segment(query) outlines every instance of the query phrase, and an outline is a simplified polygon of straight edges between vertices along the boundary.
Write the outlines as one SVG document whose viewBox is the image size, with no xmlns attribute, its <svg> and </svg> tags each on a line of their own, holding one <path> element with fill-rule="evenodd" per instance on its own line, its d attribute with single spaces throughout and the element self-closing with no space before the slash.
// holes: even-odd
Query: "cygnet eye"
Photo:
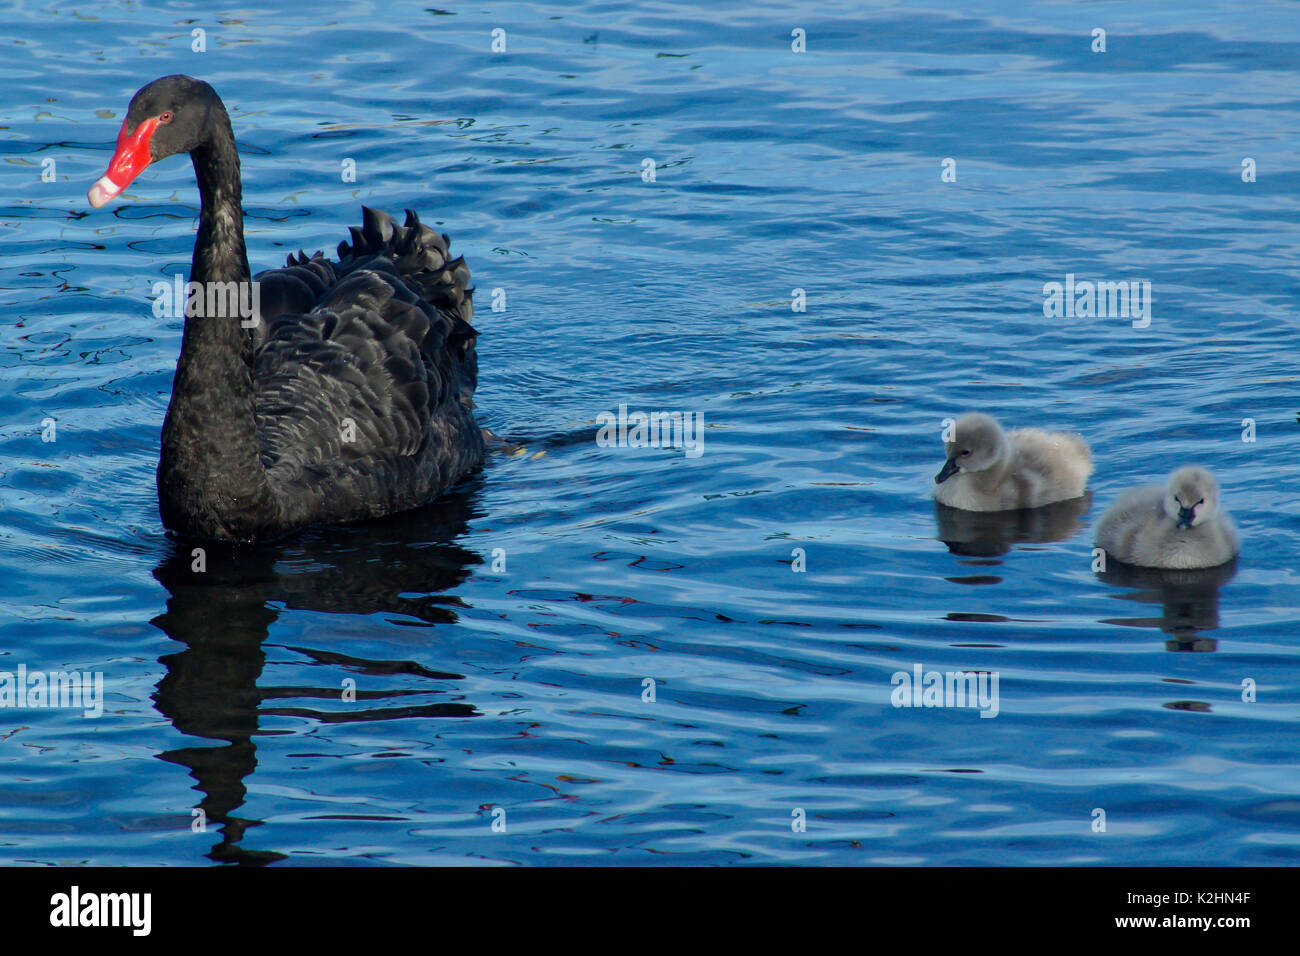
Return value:
<svg viewBox="0 0 1300 956">
<path fill-rule="evenodd" d="M 963 456 L 967 456 L 971 454 L 971 451 L 968 449 L 961 451 L 960 455 Z"/>
</svg>

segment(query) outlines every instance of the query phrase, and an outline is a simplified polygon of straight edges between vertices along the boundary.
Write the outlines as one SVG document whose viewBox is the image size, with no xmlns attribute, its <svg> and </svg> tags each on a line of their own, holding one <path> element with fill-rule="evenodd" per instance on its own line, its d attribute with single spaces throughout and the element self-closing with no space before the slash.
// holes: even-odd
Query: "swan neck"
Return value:
<svg viewBox="0 0 1300 956">
<path fill-rule="evenodd" d="M 982 472 L 976 473 L 978 477 L 978 483 L 982 488 L 990 491 L 1001 486 L 1011 471 L 1012 459 L 1010 454 L 1006 454 L 1001 457 L 991 466 Z"/>
<path fill-rule="evenodd" d="M 204 301 L 193 310 L 187 308 L 171 400 L 163 429 L 158 481 L 162 517 L 166 526 L 192 535 L 247 539 L 262 532 L 274 520 L 276 506 L 261 459 L 253 379 L 253 333 L 246 323 L 260 320 L 229 309 L 231 302 L 254 302 L 250 294 L 232 299 L 209 294 L 215 285 L 249 288 L 250 278 L 243 233 L 239 161 L 228 117 L 223 108 L 215 115 L 214 134 L 191 153 L 201 198 L 200 221 L 193 254 L 190 289 Z"/>
<path fill-rule="evenodd" d="M 192 261 L 191 280 L 196 282 L 219 281 L 248 281 L 250 276 L 243 230 L 242 189 L 239 158 L 229 118 L 223 108 L 213 113 L 212 133 L 207 141 L 194 149 L 191 155 L 201 199 L 200 221 Z"/>
</svg>

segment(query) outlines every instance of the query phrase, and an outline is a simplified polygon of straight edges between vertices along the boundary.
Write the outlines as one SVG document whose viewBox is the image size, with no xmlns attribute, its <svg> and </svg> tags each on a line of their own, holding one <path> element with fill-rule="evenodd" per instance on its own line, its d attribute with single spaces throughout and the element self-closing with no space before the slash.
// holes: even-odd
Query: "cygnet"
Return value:
<svg viewBox="0 0 1300 956">
<path fill-rule="evenodd" d="M 1079 435 L 1026 428 L 1004 433 L 997 421 L 983 413 L 968 413 L 956 421 L 951 441 L 945 443 L 946 464 L 935 477 L 934 498 L 944 505 L 971 511 L 996 511 L 1039 507 L 1082 496 L 1093 469 L 1089 446 Z"/>
<path fill-rule="evenodd" d="M 1239 536 L 1230 515 L 1220 507 L 1217 482 L 1207 469 L 1186 465 L 1172 472 L 1165 485 L 1152 485 L 1125 491 L 1106 512 L 1097 526 L 1095 541 L 1108 558 L 1143 567 L 1170 569 L 1194 569 L 1216 567 L 1233 559 L 1239 551 Z"/>
</svg>

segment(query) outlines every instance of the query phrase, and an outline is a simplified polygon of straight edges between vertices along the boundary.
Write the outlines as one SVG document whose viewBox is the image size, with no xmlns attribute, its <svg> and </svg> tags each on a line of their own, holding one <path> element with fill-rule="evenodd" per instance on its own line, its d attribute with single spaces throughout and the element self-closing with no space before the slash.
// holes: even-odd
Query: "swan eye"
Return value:
<svg viewBox="0 0 1300 956">
<path fill-rule="evenodd" d="M 160 124 L 167 124 L 171 122 L 174 114 L 170 111 L 164 111 L 159 117 Z"/>
<path fill-rule="evenodd" d="M 962 456 L 967 456 L 971 454 L 971 451 L 968 449 L 960 452 L 961 457 Z"/>
<path fill-rule="evenodd" d="M 1200 506 L 1200 505 L 1204 504 L 1204 498 L 1203 498 L 1198 501 L 1194 507 Z"/>
</svg>

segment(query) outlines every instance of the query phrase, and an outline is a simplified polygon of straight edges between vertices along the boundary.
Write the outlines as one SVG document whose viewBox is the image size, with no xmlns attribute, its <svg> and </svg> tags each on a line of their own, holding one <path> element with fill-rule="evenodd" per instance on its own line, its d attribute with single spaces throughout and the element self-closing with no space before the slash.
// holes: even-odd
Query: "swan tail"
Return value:
<svg viewBox="0 0 1300 956">
<path fill-rule="evenodd" d="M 1084 478 L 1090 477 L 1093 472 L 1094 468 L 1090 446 L 1082 436 L 1076 433 L 1070 432 L 1064 434 L 1065 440 L 1074 447 L 1078 455 L 1080 465 Z"/>
</svg>

